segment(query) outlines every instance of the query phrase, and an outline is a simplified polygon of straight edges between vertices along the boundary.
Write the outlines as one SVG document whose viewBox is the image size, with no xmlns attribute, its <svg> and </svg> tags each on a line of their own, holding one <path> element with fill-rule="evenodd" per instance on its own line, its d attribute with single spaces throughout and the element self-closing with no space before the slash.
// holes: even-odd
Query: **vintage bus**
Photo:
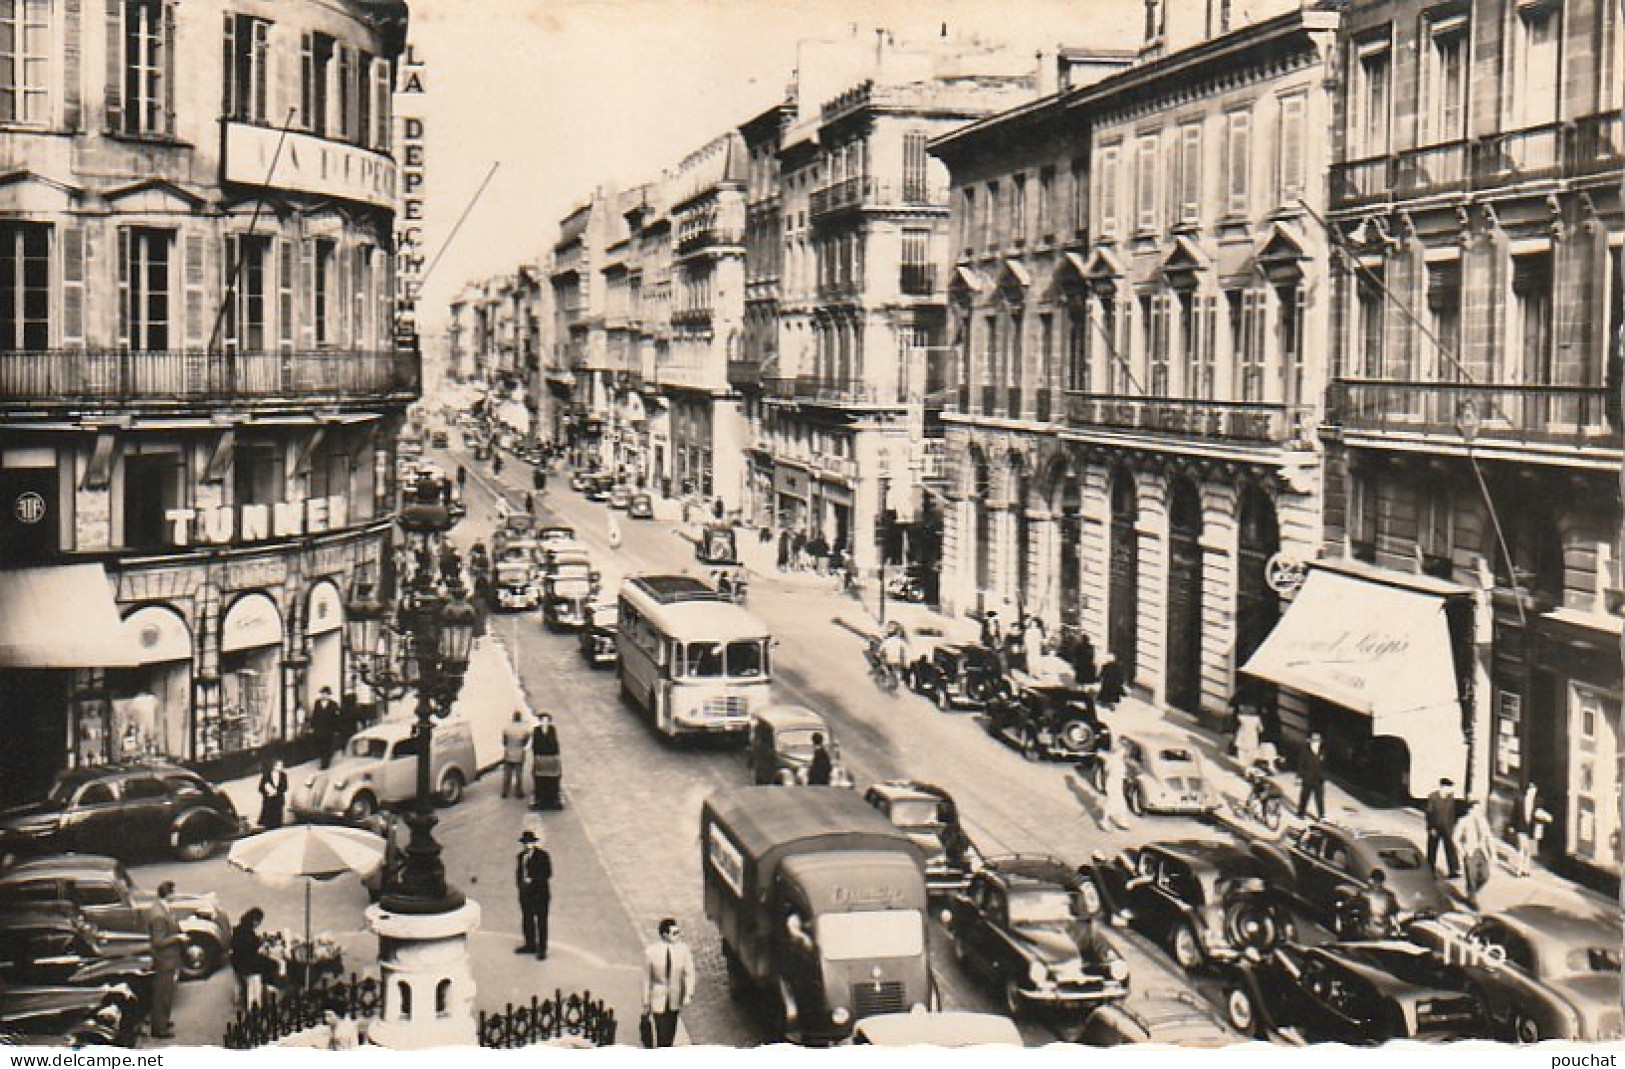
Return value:
<svg viewBox="0 0 1625 1069">
<path fill-rule="evenodd" d="M 770 635 L 765 624 L 742 608 L 723 599 L 709 586 L 689 576 L 641 575 L 625 579 L 618 602 L 617 644 L 622 695 L 645 711 L 659 731 L 669 736 L 748 732 L 752 713 L 770 701 Z"/>
</svg>

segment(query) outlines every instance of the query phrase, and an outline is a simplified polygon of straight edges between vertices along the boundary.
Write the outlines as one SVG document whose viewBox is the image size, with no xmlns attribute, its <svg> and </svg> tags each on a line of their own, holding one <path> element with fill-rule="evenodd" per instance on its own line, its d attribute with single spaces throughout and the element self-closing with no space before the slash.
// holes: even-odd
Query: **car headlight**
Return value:
<svg viewBox="0 0 1625 1069">
<path fill-rule="evenodd" d="M 1048 982 L 1050 974 L 1047 966 L 1039 961 L 1032 961 L 1029 966 L 1028 975 L 1029 981 L 1035 985 L 1042 985 Z"/>
<path fill-rule="evenodd" d="M 1115 980 L 1122 981 L 1128 979 L 1129 971 L 1128 963 L 1123 959 L 1118 957 L 1112 959 L 1108 965 L 1108 972 L 1111 978 Z"/>
<path fill-rule="evenodd" d="M 849 1022 L 851 1015 L 847 1008 L 843 1006 L 836 1006 L 831 1013 L 831 1019 L 833 1023 L 839 1026 L 843 1026 Z"/>
<path fill-rule="evenodd" d="M 342 790 L 346 788 L 349 782 L 347 777 L 339 777 L 333 781 L 333 787 L 338 790 Z"/>
<path fill-rule="evenodd" d="M 304 782 L 305 788 L 309 789 L 314 788 L 316 781 L 316 776 L 312 774 L 307 776 Z"/>
</svg>

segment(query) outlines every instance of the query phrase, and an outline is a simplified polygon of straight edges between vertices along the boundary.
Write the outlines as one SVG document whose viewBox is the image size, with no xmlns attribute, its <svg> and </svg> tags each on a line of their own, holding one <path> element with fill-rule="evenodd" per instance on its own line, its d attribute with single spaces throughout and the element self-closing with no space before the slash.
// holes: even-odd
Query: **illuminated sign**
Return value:
<svg viewBox="0 0 1625 1069">
<path fill-rule="evenodd" d="M 171 526 L 171 543 L 178 546 L 248 542 L 321 533 L 348 527 L 348 502 L 343 496 L 282 501 L 273 505 L 251 504 L 201 509 L 177 508 L 167 510 L 165 515 Z"/>
<path fill-rule="evenodd" d="M 226 182 L 284 189 L 349 200 L 382 207 L 393 207 L 397 197 L 396 163 L 386 155 L 368 149 L 289 130 L 278 153 L 278 141 L 285 136 L 282 130 L 234 122 L 227 122 L 223 171 Z"/>
</svg>

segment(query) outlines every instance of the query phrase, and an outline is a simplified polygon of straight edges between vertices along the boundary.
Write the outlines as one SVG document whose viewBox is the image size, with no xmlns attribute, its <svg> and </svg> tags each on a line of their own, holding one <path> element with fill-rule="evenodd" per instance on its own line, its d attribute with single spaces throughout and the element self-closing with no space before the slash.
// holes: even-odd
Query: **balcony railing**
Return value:
<svg viewBox="0 0 1625 1069">
<path fill-rule="evenodd" d="M 945 187 L 925 182 L 883 182 L 872 176 L 856 176 L 836 181 L 811 193 L 808 210 L 813 219 L 833 212 L 862 207 L 873 208 L 914 207 L 946 207 L 949 192 Z"/>
<path fill-rule="evenodd" d="M 394 397 L 419 393 L 421 386 L 420 359 L 413 353 L 390 350 L 347 350 L 207 352 L 200 350 L 74 350 L 0 351 L 0 400 L 40 402 L 215 400 L 274 400 L 288 398 Z"/>
<path fill-rule="evenodd" d="M 1443 436 L 1458 440 L 1468 433 L 1475 440 L 1485 440 L 1620 447 L 1621 421 L 1617 397 L 1604 386 L 1563 386 L 1516 384 L 1485 384 L 1339 379 L 1329 387 L 1327 421 L 1347 428 L 1393 434 Z"/>
<path fill-rule="evenodd" d="M 679 254 L 686 254 L 713 246 L 738 246 L 744 243 L 744 233 L 737 227 L 716 225 L 712 226 L 701 226 L 683 230 L 679 236 L 677 250 Z"/>
<path fill-rule="evenodd" d="M 1463 139 L 1453 142 L 1429 146 L 1402 153 L 1397 160 L 1395 192 L 1403 196 L 1464 189 L 1468 180 L 1468 142 Z"/>
<path fill-rule="evenodd" d="M 1554 177 L 1562 168 L 1562 127 L 1555 122 L 1543 126 L 1492 135 L 1481 139 L 1474 149 L 1474 178 L 1478 185 L 1503 183 L 1507 181 Z"/>
<path fill-rule="evenodd" d="M 1625 164 L 1625 119 L 1617 111 L 1580 120 L 1568 131 L 1567 172 L 1577 176 L 1618 169 Z"/>
<path fill-rule="evenodd" d="M 1395 160 L 1390 157 L 1385 156 L 1339 164 L 1331 169 L 1331 193 L 1334 203 L 1357 203 L 1389 197 L 1394 187 Z"/>
<path fill-rule="evenodd" d="M 843 404 L 875 404 L 880 400 L 875 385 L 856 379 L 828 379 L 812 377 L 763 379 L 763 387 L 766 394 L 774 399 Z"/>
<path fill-rule="evenodd" d="M 727 366 L 727 376 L 729 384 L 736 387 L 755 387 L 759 385 L 764 361 L 757 358 L 729 360 Z"/>
<path fill-rule="evenodd" d="M 1301 425 L 1310 410 L 1280 402 L 1248 402 L 1190 398 L 1108 395 L 1066 391 L 1066 421 L 1076 426 L 1128 430 L 1156 435 L 1220 440 L 1240 443 L 1281 445 L 1298 439 L 1304 431 Z"/>
<path fill-rule="evenodd" d="M 903 263 L 900 268 L 900 292 L 905 295 L 918 296 L 931 296 L 936 290 L 936 275 L 935 264 Z"/>
</svg>

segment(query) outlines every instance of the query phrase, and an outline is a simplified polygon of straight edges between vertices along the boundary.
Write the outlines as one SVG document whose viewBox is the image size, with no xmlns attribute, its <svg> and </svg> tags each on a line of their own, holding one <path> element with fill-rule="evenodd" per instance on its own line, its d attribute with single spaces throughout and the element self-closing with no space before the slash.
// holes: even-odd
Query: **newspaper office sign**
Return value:
<svg viewBox="0 0 1625 1069">
<path fill-rule="evenodd" d="M 424 200 L 426 189 L 426 121 L 423 111 L 427 72 L 424 64 L 409 43 L 399 60 L 396 106 L 399 125 L 397 143 L 401 161 L 401 193 L 396 236 L 396 310 L 395 331 L 398 347 L 414 347 L 416 340 L 416 303 L 424 275 L 426 259 L 423 234 Z"/>
</svg>

